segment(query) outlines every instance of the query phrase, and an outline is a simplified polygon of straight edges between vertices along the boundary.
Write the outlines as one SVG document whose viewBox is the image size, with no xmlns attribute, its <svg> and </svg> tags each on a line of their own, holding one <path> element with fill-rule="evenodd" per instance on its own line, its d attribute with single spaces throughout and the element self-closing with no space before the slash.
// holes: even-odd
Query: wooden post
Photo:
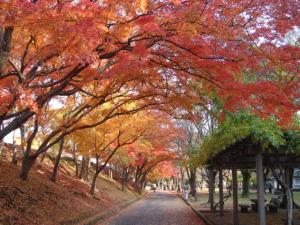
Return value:
<svg viewBox="0 0 300 225">
<path fill-rule="evenodd" d="M 222 168 L 219 168 L 219 193 L 220 209 L 220 216 L 223 216 L 224 214 L 224 207 L 223 192 L 223 179 Z"/>
<path fill-rule="evenodd" d="M 238 207 L 238 189 L 237 174 L 237 170 L 236 165 L 233 165 L 232 170 L 233 191 L 233 221 L 233 225 L 239 225 Z"/>
<path fill-rule="evenodd" d="M 213 169 L 209 169 L 209 197 L 210 209 L 213 210 L 214 210 L 214 182 Z"/>
<path fill-rule="evenodd" d="M 264 199 L 265 201 L 264 190 L 264 186 L 263 167 L 263 162 L 262 153 L 258 153 L 256 156 L 256 168 L 257 186 L 257 195 L 258 209 L 259 225 L 266 225 L 265 212 Z"/>
</svg>

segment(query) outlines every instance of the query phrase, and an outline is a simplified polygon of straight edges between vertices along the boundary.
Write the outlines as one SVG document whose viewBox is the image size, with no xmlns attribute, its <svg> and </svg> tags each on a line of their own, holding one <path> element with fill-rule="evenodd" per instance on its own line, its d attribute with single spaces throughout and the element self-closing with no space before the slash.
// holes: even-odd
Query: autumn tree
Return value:
<svg viewBox="0 0 300 225">
<path fill-rule="evenodd" d="M 55 96 L 69 96 L 81 91 L 83 86 L 100 76 L 109 76 L 103 74 L 106 70 L 116 64 L 120 65 L 120 69 L 125 66 L 123 62 L 133 60 L 126 54 L 120 54 L 124 51 L 132 52 L 137 42 L 145 40 L 151 42 L 152 37 L 140 30 L 136 20 L 155 11 L 154 6 L 147 10 L 143 2 L 131 2 L 118 3 L 116 8 L 110 7 L 105 4 L 94 3 L 90 1 L 70 2 L 63 3 L 55 1 L 32 1 L 27 2 L 11 1 L 2 3 L 0 8 L 3 13 L 1 19 L 1 55 L 1 122 L 6 121 L 0 135 L 1 139 L 10 132 L 22 125 Z M 125 18 L 118 12 L 121 8 L 127 13 Z M 139 52 L 133 51 L 134 57 L 139 57 Z M 86 72 L 84 76 L 82 70 Z M 138 62 L 144 63 L 144 60 Z"/>
<path fill-rule="evenodd" d="M 84 89 L 83 93 L 74 97 L 71 96 L 67 98 L 57 99 L 56 101 L 60 100 L 61 104 L 70 105 L 62 110 L 64 114 L 62 122 L 54 125 L 51 129 L 48 129 L 48 133 L 36 151 L 27 157 L 24 157 L 23 162 L 24 166 L 21 175 L 25 180 L 32 165 L 38 156 L 46 152 L 52 146 L 58 143 L 64 136 L 68 135 L 77 130 L 86 129 L 99 125 L 116 116 L 127 114 L 133 114 L 139 111 L 149 109 L 158 109 L 170 113 L 174 112 L 179 107 L 184 107 L 188 110 L 189 102 L 182 105 L 180 103 L 189 98 L 191 100 L 190 95 L 182 90 L 178 90 L 176 83 L 160 82 L 165 79 L 164 76 L 149 76 L 148 72 L 127 76 L 131 71 L 129 70 L 120 74 L 113 80 L 112 78 L 108 79 L 104 78 L 100 81 L 95 83 Z M 85 117 L 94 112 L 94 110 L 98 110 L 98 115 L 97 119 L 84 124 L 79 122 Z M 144 84 L 155 85 L 151 88 Z M 40 127 L 37 124 L 37 129 Z"/>
<path fill-rule="evenodd" d="M 81 91 L 91 78 L 96 79 L 101 76 L 111 76 L 115 72 L 135 65 L 135 68 L 159 68 L 177 75 L 177 82 L 188 75 L 192 79 L 198 79 L 206 81 L 203 88 L 208 91 L 214 91 L 227 102 L 226 107 L 231 110 L 251 104 L 254 112 L 260 115 L 271 114 L 286 122 L 300 107 L 294 101 L 298 96 L 299 85 L 297 65 L 298 47 L 285 43 L 285 38 L 299 22 L 296 0 L 290 0 L 280 4 L 276 1 L 217 1 L 163 1 L 112 1 L 100 3 L 96 1 L 59 2 L 55 1 L 28 1 L 24 2 L 15 0 L 1 3 L 1 48 L 1 119 L 5 124 L 0 134 L 1 139 L 10 132 L 22 125 L 54 97 L 72 95 Z M 245 83 L 245 71 L 248 78 Z M 272 75 L 272 80 L 268 79 Z"/>
<path fill-rule="evenodd" d="M 25 180 L 36 159 L 73 132 L 98 126 L 117 116 L 132 114 L 147 109 L 163 111 L 173 116 L 188 117 L 194 104 L 206 106 L 210 95 L 216 95 L 222 102 L 225 110 L 232 111 L 247 109 L 263 118 L 273 116 L 280 125 L 288 127 L 291 123 L 291 119 L 299 109 L 299 45 L 291 45 L 286 39 L 300 22 L 300 16 L 297 0 L 279 1 L 274 0 L 212 1 L 121 1 L 114 0 L 106 1 L 29 1 L 11 0 L 0 2 L 0 141 L 8 134 L 24 125 L 28 126 L 21 174 L 21 178 Z M 57 100 L 62 102 L 60 107 L 67 106 L 62 122 L 47 127 L 47 131 L 36 150 L 31 147 L 41 133 L 43 118 L 49 109 Z M 148 157 L 137 158 L 136 185 L 139 189 L 146 180 L 147 175 L 160 157 L 142 153 Z M 100 109 L 99 118 L 91 123 L 81 123 L 82 119 L 97 109 Z M 165 154 L 160 155 L 162 161 L 170 155 L 164 146 Z M 195 94 L 195 84 L 202 91 Z M 157 144 L 152 144 L 154 149 L 160 149 Z"/>
<path fill-rule="evenodd" d="M 118 150 L 120 148 L 123 146 L 129 145 L 133 143 L 139 139 L 143 134 L 145 130 L 145 120 L 142 120 L 140 113 L 132 116 L 120 116 L 110 120 L 98 126 L 86 130 L 82 130 L 75 132 L 72 136 L 75 142 L 81 150 L 81 155 L 91 157 L 95 159 L 95 172 L 92 181 L 91 185 L 90 194 L 94 195 L 95 191 L 96 183 L 97 178 L 99 174 L 107 165 Z M 88 118 L 91 120 L 93 118 Z"/>
<path fill-rule="evenodd" d="M 153 116 L 148 116 L 150 120 L 148 120 L 147 125 L 148 127 L 143 136 L 139 140 L 129 147 L 128 151 L 133 161 L 130 162 L 130 165 L 135 169 L 132 172 L 133 178 L 134 180 L 133 185 L 137 191 L 141 191 L 148 179 L 149 174 L 162 162 L 176 160 L 176 156 L 172 150 L 173 146 L 173 141 L 179 134 L 180 136 L 180 131 L 176 127 L 171 118 L 166 113 L 158 112 L 153 112 Z"/>
<path fill-rule="evenodd" d="M 217 124 L 218 114 L 216 104 L 213 100 L 210 100 L 207 95 L 206 104 L 196 105 L 193 108 L 193 118 L 181 120 L 177 120 L 177 126 L 182 129 L 183 135 L 175 140 L 177 152 L 177 154 L 180 159 L 181 175 L 181 179 L 182 186 L 184 181 L 184 175 L 186 174 L 190 185 L 191 191 L 192 196 L 196 198 L 198 196 L 196 195 L 197 169 L 199 172 L 199 166 L 197 162 L 197 159 L 199 151 L 199 146 L 202 142 L 205 136 L 211 133 L 215 128 Z M 201 180 L 205 177 L 208 172 L 206 168 L 201 168 Z"/>
</svg>

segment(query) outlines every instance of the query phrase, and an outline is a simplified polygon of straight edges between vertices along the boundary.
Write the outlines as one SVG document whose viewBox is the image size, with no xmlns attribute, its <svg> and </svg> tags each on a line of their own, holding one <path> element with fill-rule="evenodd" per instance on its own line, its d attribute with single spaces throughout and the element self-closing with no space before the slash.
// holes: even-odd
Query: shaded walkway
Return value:
<svg viewBox="0 0 300 225">
<path fill-rule="evenodd" d="M 104 224 L 117 225 L 206 225 L 201 220 L 182 200 L 177 197 L 176 193 L 159 191 L 155 193 L 151 193 L 144 199 L 139 201 L 123 211 L 118 215 L 113 218 Z"/>
</svg>

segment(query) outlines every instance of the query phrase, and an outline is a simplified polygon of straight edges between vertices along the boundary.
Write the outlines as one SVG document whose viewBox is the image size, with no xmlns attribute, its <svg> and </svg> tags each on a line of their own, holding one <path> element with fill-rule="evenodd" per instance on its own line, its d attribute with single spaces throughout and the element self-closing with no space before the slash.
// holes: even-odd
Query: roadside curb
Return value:
<svg viewBox="0 0 300 225">
<path fill-rule="evenodd" d="M 87 215 L 80 216 L 76 218 L 61 222 L 60 225 L 94 225 L 105 219 L 107 219 L 115 215 L 116 215 L 122 210 L 128 207 L 132 204 L 144 198 L 148 193 L 147 192 L 139 196 L 137 196 L 117 206 L 107 210 L 103 212 L 103 211 L 98 213 Z"/>
<path fill-rule="evenodd" d="M 203 222 L 207 225 L 216 225 L 206 217 L 200 212 L 195 209 L 189 202 L 182 197 L 182 195 L 178 194 L 176 195 L 185 202 L 198 216 L 199 218 L 203 220 Z"/>
<path fill-rule="evenodd" d="M 119 206 L 115 207 L 112 209 L 105 211 L 105 212 L 94 216 L 89 220 L 83 223 L 83 225 L 94 225 L 101 221 L 101 220 L 108 219 L 108 218 L 118 214 L 120 211 L 120 210 L 124 209 L 128 207 L 132 204 L 141 199 L 138 197 L 136 198 L 134 198 L 124 203 Z"/>
<path fill-rule="evenodd" d="M 136 202 L 144 198 L 148 193 L 147 191 L 140 196 L 136 196 L 135 198 L 131 199 L 128 201 L 124 203 L 119 206 L 115 207 L 114 208 L 103 213 L 98 215 L 94 216 L 91 220 L 84 223 L 82 224 L 85 225 L 95 225 L 99 222 L 105 219 L 107 219 L 118 214 L 121 210 L 123 210 L 131 205 Z"/>
</svg>

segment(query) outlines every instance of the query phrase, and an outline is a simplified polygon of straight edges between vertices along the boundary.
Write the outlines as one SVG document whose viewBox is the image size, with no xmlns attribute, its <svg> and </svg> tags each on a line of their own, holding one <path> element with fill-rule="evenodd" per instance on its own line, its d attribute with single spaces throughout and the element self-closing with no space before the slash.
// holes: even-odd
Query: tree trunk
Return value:
<svg viewBox="0 0 300 225">
<path fill-rule="evenodd" d="M 241 170 L 243 180 L 242 181 L 242 197 L 248 197 L 249 195 L 249 182 L 251 177 L 251 173 L 247 170 Z"/>
<path fill-rule="evenodd" d="M 286 168 L 285 171 L 285 178 L 286 188 L 285 186 L 286 191 L 285 194 L 287 202 L 287 225 L 292 225 L 293 215 L 293 201 L 291 189 L 292 189 L 292 185 L 293 169 L 289 168 Z"/>
<path fill-rule="evenodd" d="M 293 169 L 291 168 L 284 168 L 284 172 L 283 174 L 281 169 L 281 173 L 280 173 L 273 168 L 272 172 L 274 176 L 279 183 L 283 189 L 284 196 L 283 201 L 281 204 L 281 206 L 286 206 L 287 212 L 287 225 L 292 225 L 293 217 L 293 208 L 294 206 L 292 194 L 292 187 Z"/>
<path fill-rule="evenodd" d="M 79 175 L 79 167 L 76 154 L 76 145 L 74 142 L 72 148 L 72 153 L 73 159 L 75 166 L 75 174 L 77 178 Z"/>
<path fill-rule="evenodd" d="M 141 193 L 143 186 L 146 180 L 147 172 L 144 172 L 143 174 L 142 172 L 137 180 L 135 180 L 134 185 L 133 185 L 136 191 L 136 192 Z"/>
<path fill-rule="evenodd" d="M 143 188 L 144 188 L 145 182 L 146 184 L 146 179 L 147 173 L 144 173 L 141 177 L 138 183 L 138 185 L 137 192 L 141 193 Z"/>
<path fill-rule="evenodd" d="M 108 173 L 109 176 L 109 179 L 112 180 L 113 180 L 113 172 L 111 166 L 111 164 L 108 170 L 109 175 Z"/>
<path fill-rule="evenodd" d="M 17 165 L 18 162 L 17 157 L 17 149 L 15 145 L 13 147 L 13 152 L 12 159 L 11 163 L 15 165 Z"/>
<path fill-rule="evenodd" d="M 13 145 L 12 143 L 13 149 L 12 159 L 11 163 L 15 165 L 17 165 L 17 161 L 18 163 L 17 158 L 17 147 L 15 143 L 15 130 L 13 133 L 13 138 L 12 136 L 13 140 Z"/>
<path fill-rule="evenodd" d="M 99 168 L 99 156 L 96 156 L 96 162 L 95 169 L 95 173 L 94 173 L 91 185 L 90 192 L 91 195 L 94 196 L 95 192 L 97 178 L 99 174 L 102 171 Z"/>
<path fill-rule="evenodd" d="M 122 176 L 121 185 L 122 185 L 121 187 L 122 191 L 126 192 L 124 191 L 126 191 L 128 176 L 128 169 L 127 167 L 123 167 Z"/>
<path fill-rule="evenodd" d="M 214 191 L 215 187 L 214 186 L 215 182 L 214 171 L 211 169 L 209 169 L 209 194 L 208 203 L 210 203 L 210 209 L 213 210 L 214 210 Z"/>
<path fill-rule="evenodd" d="M 293 203 L 291 190 L 289 187 L 286 192 L 287 200 L 287 225 L 292 225 L 293 217 Z"/>
<path fill-rule="evenodd" d="M 94 196 L 95 192 L 97 178 L 99 174 L 99 173 L 97 170 L 94 175 L 93 176 L 93 177 L 90 190 L 90 194 Z"/>
<path fill-rule="evenodd" d="M 3 28 L 1 26 L 0 29 L 0 77 L 2 74 L 3 66 L 4 66 L 8 58 L 10 50 L 12 35 L 13 31 L 13 27 L 11 26 Z"/>
<path fill-rule="evenodd" d="M 40 159 L 40 163 L 44 163 L 43 162 L 47 155 L 47 152 L 43 152 L 45 153 L 42 153 Z"/>
<path fill-rule="evenodd" d="M 23 158 L 22 165 L 21 169 L 20 178 L 25 181 L 26 180 L 27 180 L 29 173 L 29 172 L 33 165 L 36 159 L 36 157 L 33 157 L 26 154 Z"/>
<path fill-rule="evenodd" d="M 29 172 L 34 163 L 37 158 L 38 155 L 37 154 L 32 156 L 30 156 L 31 149 L 32 147 L 32 143 L 38 131 L 38 122 L 36 118 L 35 119 L 34 127 L 33 131 L 29 137 L 26 144 L 26 147 L 23 158 L 21 171 L 20 176 L 21 179 L 23 180 L 27 180 Z"/>
<path fill-rule="evenodd" d="M 286 185 L 282 185 L 283 191 L 284 193 L 281 204 L 281 207 L 284 208 L 288 209 L 288 203 L 287 194 L 286 194 L 288 190 L 286 189 L 292 189 L 293 172 L 293 169 L 287 168 L 285 168 L 284 170 L 283 177 L 284 175 L 283 179 Z"/>
<path fill-rule="evenodd" d="M 2 139 L 0 142 L 0 157 L 2 157 L 4 153 L 4 142 Z"/>
<path fill-rule="evenodd" d="M 125 170 L 123 167 L 121 182 L 121 190 L 124 191 L 125 191 Z"/>
<path fill-rule="evenodd" d="M 2 157 L 4 153 L 4 141 L 2 138 L 0 141 L 0 157 Z M 3 126 L 3 122 L 0 122 L 0 131 L 1 131 Z"/>
<path fill-rule="evenodd" d="M 195 199 L 196 201 L 196 168 L 191 168 L 190 171 L 190 176 L 189 180 L 190 186 L 191 194 Z"/>
<path fill-rule="evenodd" d="M 233 224 L 235 225 L 239 225 L 238 207 L 238 188 L 237 173 L 237 169 L 236 165 L 232 165 L 232 178 L 233 196 Z"/>
<path fill-rule="evenodd" d="M 224 197 L 223 192 L 223 173 L 222 168 L 219 168 L 219 196 L 220 208 L 219 206 L 220 210 L 220 216 L 223 216 L 224 214 L 224 199 L 223 195 Z"/>
<path fill-rule="evenodd" d="M 25 126 L 23 125 L 21 125 L 20 128 L 21 144 L 21 150 L 24 157 L 25 151 L 25 147 L 26 141 L 25 134 L 26 130 L 25 132 Z"/>
<path fill-rule="evenodd" d="M 58 171 L 60 161 L 63 150 L 64 144 L 64 139 L 63 137 L 60 141 L 60 143 L 58 153 L 56 157 L 55 163 L 54 166 L 51 177 L 50 178 L 51 181 L 56 182 L 57 171 Z"/>
<path fill-rule="evenodd" d="M 85 156 L 83 156 L 82 159 L 81 167 L 80 178 L 84 180 L 84 181 L 88 181 L 89 166 L 89 162 L 90 158 Z"/>
<path fill-rule="evenodd" d="M 84 170 L 85 166 L 85 156 L 82 156 L 81 161 L 81 167 L 79 177 L 81 179 L 83 179 Z"/>
</svg>

